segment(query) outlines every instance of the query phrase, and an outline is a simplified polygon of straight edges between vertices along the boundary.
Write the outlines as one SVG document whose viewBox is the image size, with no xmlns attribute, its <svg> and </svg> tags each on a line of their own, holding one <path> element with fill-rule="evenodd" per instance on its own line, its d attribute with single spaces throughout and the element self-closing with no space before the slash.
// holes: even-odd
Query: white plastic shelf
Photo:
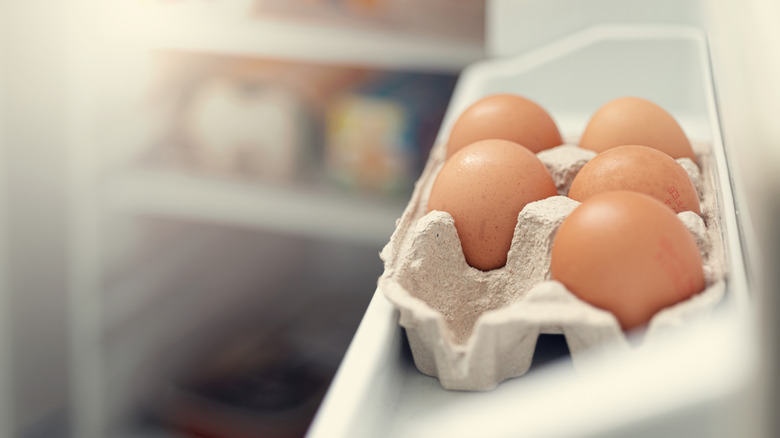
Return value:
<svg viewBox="0 0 780 438">
<path fill-rule="evenodd" d="M 165 171 L 129 171 L 113 179 L 105 187 L 104 198 L 110 210 L 133 214 L 166 217 L 231 226 L 255 228 L 319 239 L 333 240 L 380 247 L 387 242 L 404 207 L 402 202 L 379 198 L 361 197 L 342 192 L 228 181 Z"/>
<path fill-rule="evenodd" d="M 411 35 L 383 30 L 322 25 L 306 22 L 287 21 L 251 16 L 248 11 L 215 2 L 171 4 L 137 4 L 126 2 L 107 11 L 109 19 L 104 22 L 104 29 L 120 41 L 151 49 L 165 49 L 242 56 L 252 56 L 371 67 L 436 71 L 457 71 L 469 64 L 485 57 L 484 42 L 466 42 L 443 38 Z"/>
<path fill-rule="evenodd" d="M 460 77 L 437 138 L 444 142 L 457 116 L 476 100 L 490 94 L 504 92 L 519 94 L 541 103 L 557 119 L 563 133 L 573 136 L 602 104 L 620 96 L 643 96 L 669 110 L 681 124 L 687 134 L 699 141 L 711 142 L 725 244 L 728 288 L 726 298 L 706 324 L 684 324 L 657 343 L 626 353 L 605 354 L 581 373 L 553 363 L 536 373 L 505 381 L 493 390 L 484 392 L 446 391 L 436 379 L 419 373 L 406 349 L 398 312 L 378 289 L 309 431 L 307 437 L 414 437 L 437 436 L 631 437 L 708 435 L 713 437 L 756 436 L 749 406 L 737 398 L 753 377 L 756 362 L 755 329 L 751 322 L 750 284 L 745 271 L 740 216 L 747 222 L 746 211 L 738 210 L 729 163 L 721 136 L 710 67 L 706 33 L 696 26 L 632 26 L 608 25 L 590 27 L 520 56 L 490 60 L 470 66 Z"/>
</svg>

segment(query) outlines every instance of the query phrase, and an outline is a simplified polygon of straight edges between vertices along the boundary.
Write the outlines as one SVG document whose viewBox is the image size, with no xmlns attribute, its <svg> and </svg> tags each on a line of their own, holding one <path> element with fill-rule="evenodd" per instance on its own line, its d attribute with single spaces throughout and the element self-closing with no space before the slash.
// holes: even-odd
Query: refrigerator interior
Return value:
<svg viewBox="0 0 780 438">
<path fill-rule="evenodd" d="M 725 0 L 641 2 L 547 0 L 520 2 L 510 0 L 428 1 L 141 1 L 51 0 L 0 5 L 0 219 L 0 436 L 175 437 L 192 435 L 341 436 L 519 435 L 552 436 L 732 436 L 762 432 L 755 413 L 770 410 L 777 392 L 754 397 L 756 366 L 771 383 L 777 362 L 770 317 L 757 337 L 755 307 L 771 315 L 772 299 L 765 303 L 756 286 L 729 300 L 709 328 L 689 330 L 660 349 L 615 361 L 585 380 L 573 374 L 565 341 L 557 335 L 541 336 L 530 373 L 487 393 L 444 392 L 435 380 L 416 371 L 392 306 L 374 288 L 383 268 L 377 253 L 389 239 L 437 133 L 442 136 L 471 96 L 512 88 L 549 108 L 565 135 L 579 135 L 591 112 L 610 95 L 641 94 L 668 108 L 696 140 L 715 141 L 722 134 L 729 158 L 750 280 L 758 279 L 757 264 L 776 261 L 770 238 L 776 213 L 778 107 L 777 7 L 769 0 L 731 4 Z M 462 69 L 487 57 L 502 58 L 527 55 L 512 75 L 477 90 L 455 85 Z M 624 38 L 568 51 L 583 41 L 567 37 L 605 23 Z M 765 253 L 753 252 L 750 217 L 755 219 Z M 601 66 L 624 59 L 604 76 Z M 549 52 L 535 50 L 563 40 Z M 705 86 L 712 73 L 714 91 Z"/>
</svg>

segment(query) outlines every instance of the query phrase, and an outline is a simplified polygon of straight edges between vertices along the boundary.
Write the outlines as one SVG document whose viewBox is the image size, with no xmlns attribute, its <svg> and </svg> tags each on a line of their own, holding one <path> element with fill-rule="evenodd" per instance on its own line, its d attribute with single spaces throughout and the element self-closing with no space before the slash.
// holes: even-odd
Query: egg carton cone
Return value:
<svg viewBox="0 0 780 438">
<path fill-rule="evenodd" d="M 435 144 L 411 198 L 390 240 L 381 253 L 385 269 L 378 283 L 379 288 L 400 312 L 399 324 L 405 328 L 415 364 L 422 373 L 438 378 L 443 388 L 454 390 L 490 390 L 504 380 L 523 375 L 531 365 L 537 339 L 540 334 L 561 334 L 565 336 L 575 369 L 584 371 L 592 361 L 614 351 L 640 349 L 695 319 L 708 316 L 725 294 L 725 261 L 712 167 L 710 143 L 694 143 L 698 164 L 687 158 L 677 160 L 689 173 L 699 194 L 702 213 L 682 212 L 677 216 L 693 234 L 702 255 L 706 284 L 705 290 L 654 315 L 637 341 L 623 331 L 614 315 L 578 299 L 562 284 L 551 279 L 550 259 L 553 240 L 560 224 L 580 203 L 565 196 L 577 171 L 596 154 L 578 147 L 576 140 L 567 139 L 567 144 L 539 152 L 537 156 L 548 168 L 556 184 L 559 195 L 527 204 L 519 214 L 506 265 L 499 269 L 481 271 L 466 264 L 452 215 L 437 211 L 427 212 L 427 204 L 432 185 L 445 160 L 446 150 L 444 143 Z"/>
</svg>

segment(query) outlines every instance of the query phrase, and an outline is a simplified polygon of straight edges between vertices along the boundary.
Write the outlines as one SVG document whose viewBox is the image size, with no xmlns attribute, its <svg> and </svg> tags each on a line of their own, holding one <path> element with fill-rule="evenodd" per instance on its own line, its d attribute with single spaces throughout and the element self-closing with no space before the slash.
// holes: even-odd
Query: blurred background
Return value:
<svg viewBox="0 0 780 438">
<path fill-rule="evenodd" d="M 383 264 L 377 255 L 390 236 L 426 160 L 461 70 L 479 59 L 527 51 L 566 30 L 566 11 L 552 2 L 485 0 L 188 0 L 48 1 L 0 4 L 0 437 L 303 437 L 374 292 Z M 736 182 L 745 192 L 758 247 L 751 264 L 772 266 L 780 157 L 780 60 L 780 7 L 770 0 L 736 2 L 688 1 L 677 9 L 685 17 L 699 13 L 710 42 L 725 142 L 743 148 L 735 163 Z M 656 17 L 648 2 L 595 1 L 593 5 L 639 23 L 650 18 L 674 22 L 677 16 Z M 536 40 L 507 38 L 515 17 L 530 17 L 521 25 L 552 29 Z M 776 334 L 776 300 L 769 294 L 765 331 Z M 767 342 L 766 377 L 775 375 L 774 343 Z M 773 290 L 772 277 L 759 276 L 761 290 Z"/>
<path fill-rule="evenodd" d="M 484 56 L 485 1 L 471 0 L 452 5 L 445 1 L 130 0 L 117 2 L 75 1 L 2 6 L 0 10 L 3 162 L 4 187 L 3 230 L 5 310 L 6 361 L 9 371 L 3 436 L 126 436 L 290 437 L 303 436 L 370 301 L 383 268 L 378 254 L 391 235 L 430 150 L 461 68 Z"/>
</svg>

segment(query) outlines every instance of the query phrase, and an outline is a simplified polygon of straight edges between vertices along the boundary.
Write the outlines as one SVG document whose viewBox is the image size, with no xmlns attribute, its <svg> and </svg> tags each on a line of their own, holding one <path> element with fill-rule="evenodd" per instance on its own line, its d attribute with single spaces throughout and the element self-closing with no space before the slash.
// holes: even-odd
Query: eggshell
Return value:
<svg viewBox="0 0 780 438">
<path fill-rule="evenodd" d="M 678 213 L 684 211 L 691 211 L 701 215 L 698 193 L 695 186 L 685 169 L 676 161 L 666 154 L 655 149 L 644 146 L 631 145 L 612 148 L 599 154 L 584 165 L 573 180 L 569 193 L 570 198 L 582 202 L 594 196 L 605 192 L 621 190 L 635 191 L 647 194 L 664 203 Z"/>
<path fill-rule="evenodd" d="M 528 149 L 510 141 L 493 139 L 476 142 L 462 149 L 446 161 L 435 179 L 428 202 L 428 211 L 441 211 L 449 213 L 453 218 L 467 263 L 480 270 L 492 270 L 505 265 L 508 252 L 519 213 L 527 203 L 557 195 L 555 183 L 544 164 Z"/>
<path fill-rule="evenodd" d="M 626 145 L 644 145 L 661 151 L 676 159 L 686 157 L 696 162 L 696 158 L 690 142 L 676 120 L 664 109 L 652 102 L 636 97 L 623 97 L 609 102 L 599 109 L 590 120 L 580 140 L 580 147 L 600 152 L 614 147 Z"/>
<path fill-rule="evenodd" d="M 552 247 L 551 270 L 552 278 L 564 284 L 573 294 L 592 305 L 613 312 L 623 329 L 631 329 L 646 323 L 660 310 L 688 298 L 704 289 L 705 281 L 701 255 L 693 235 L 669 208 L 653 197 L 638 192 L 616 191 L 594 196 L 575 209 L 559 228 Z"/>
<path fill-rule="evenodd" d="M 500 139 L 512 141 L 522 145 L 535 153 L 562 144 L 563 140 L 553 118 L 540 106 L 531 100 L 512 94 L 496 94 L 484 98 L 473 104 L 460 115 L 451 130 L 447 146 L 447 157 L 451 156 L 459 150 L 474 142 L 487 139 Z"/>
</svg>

